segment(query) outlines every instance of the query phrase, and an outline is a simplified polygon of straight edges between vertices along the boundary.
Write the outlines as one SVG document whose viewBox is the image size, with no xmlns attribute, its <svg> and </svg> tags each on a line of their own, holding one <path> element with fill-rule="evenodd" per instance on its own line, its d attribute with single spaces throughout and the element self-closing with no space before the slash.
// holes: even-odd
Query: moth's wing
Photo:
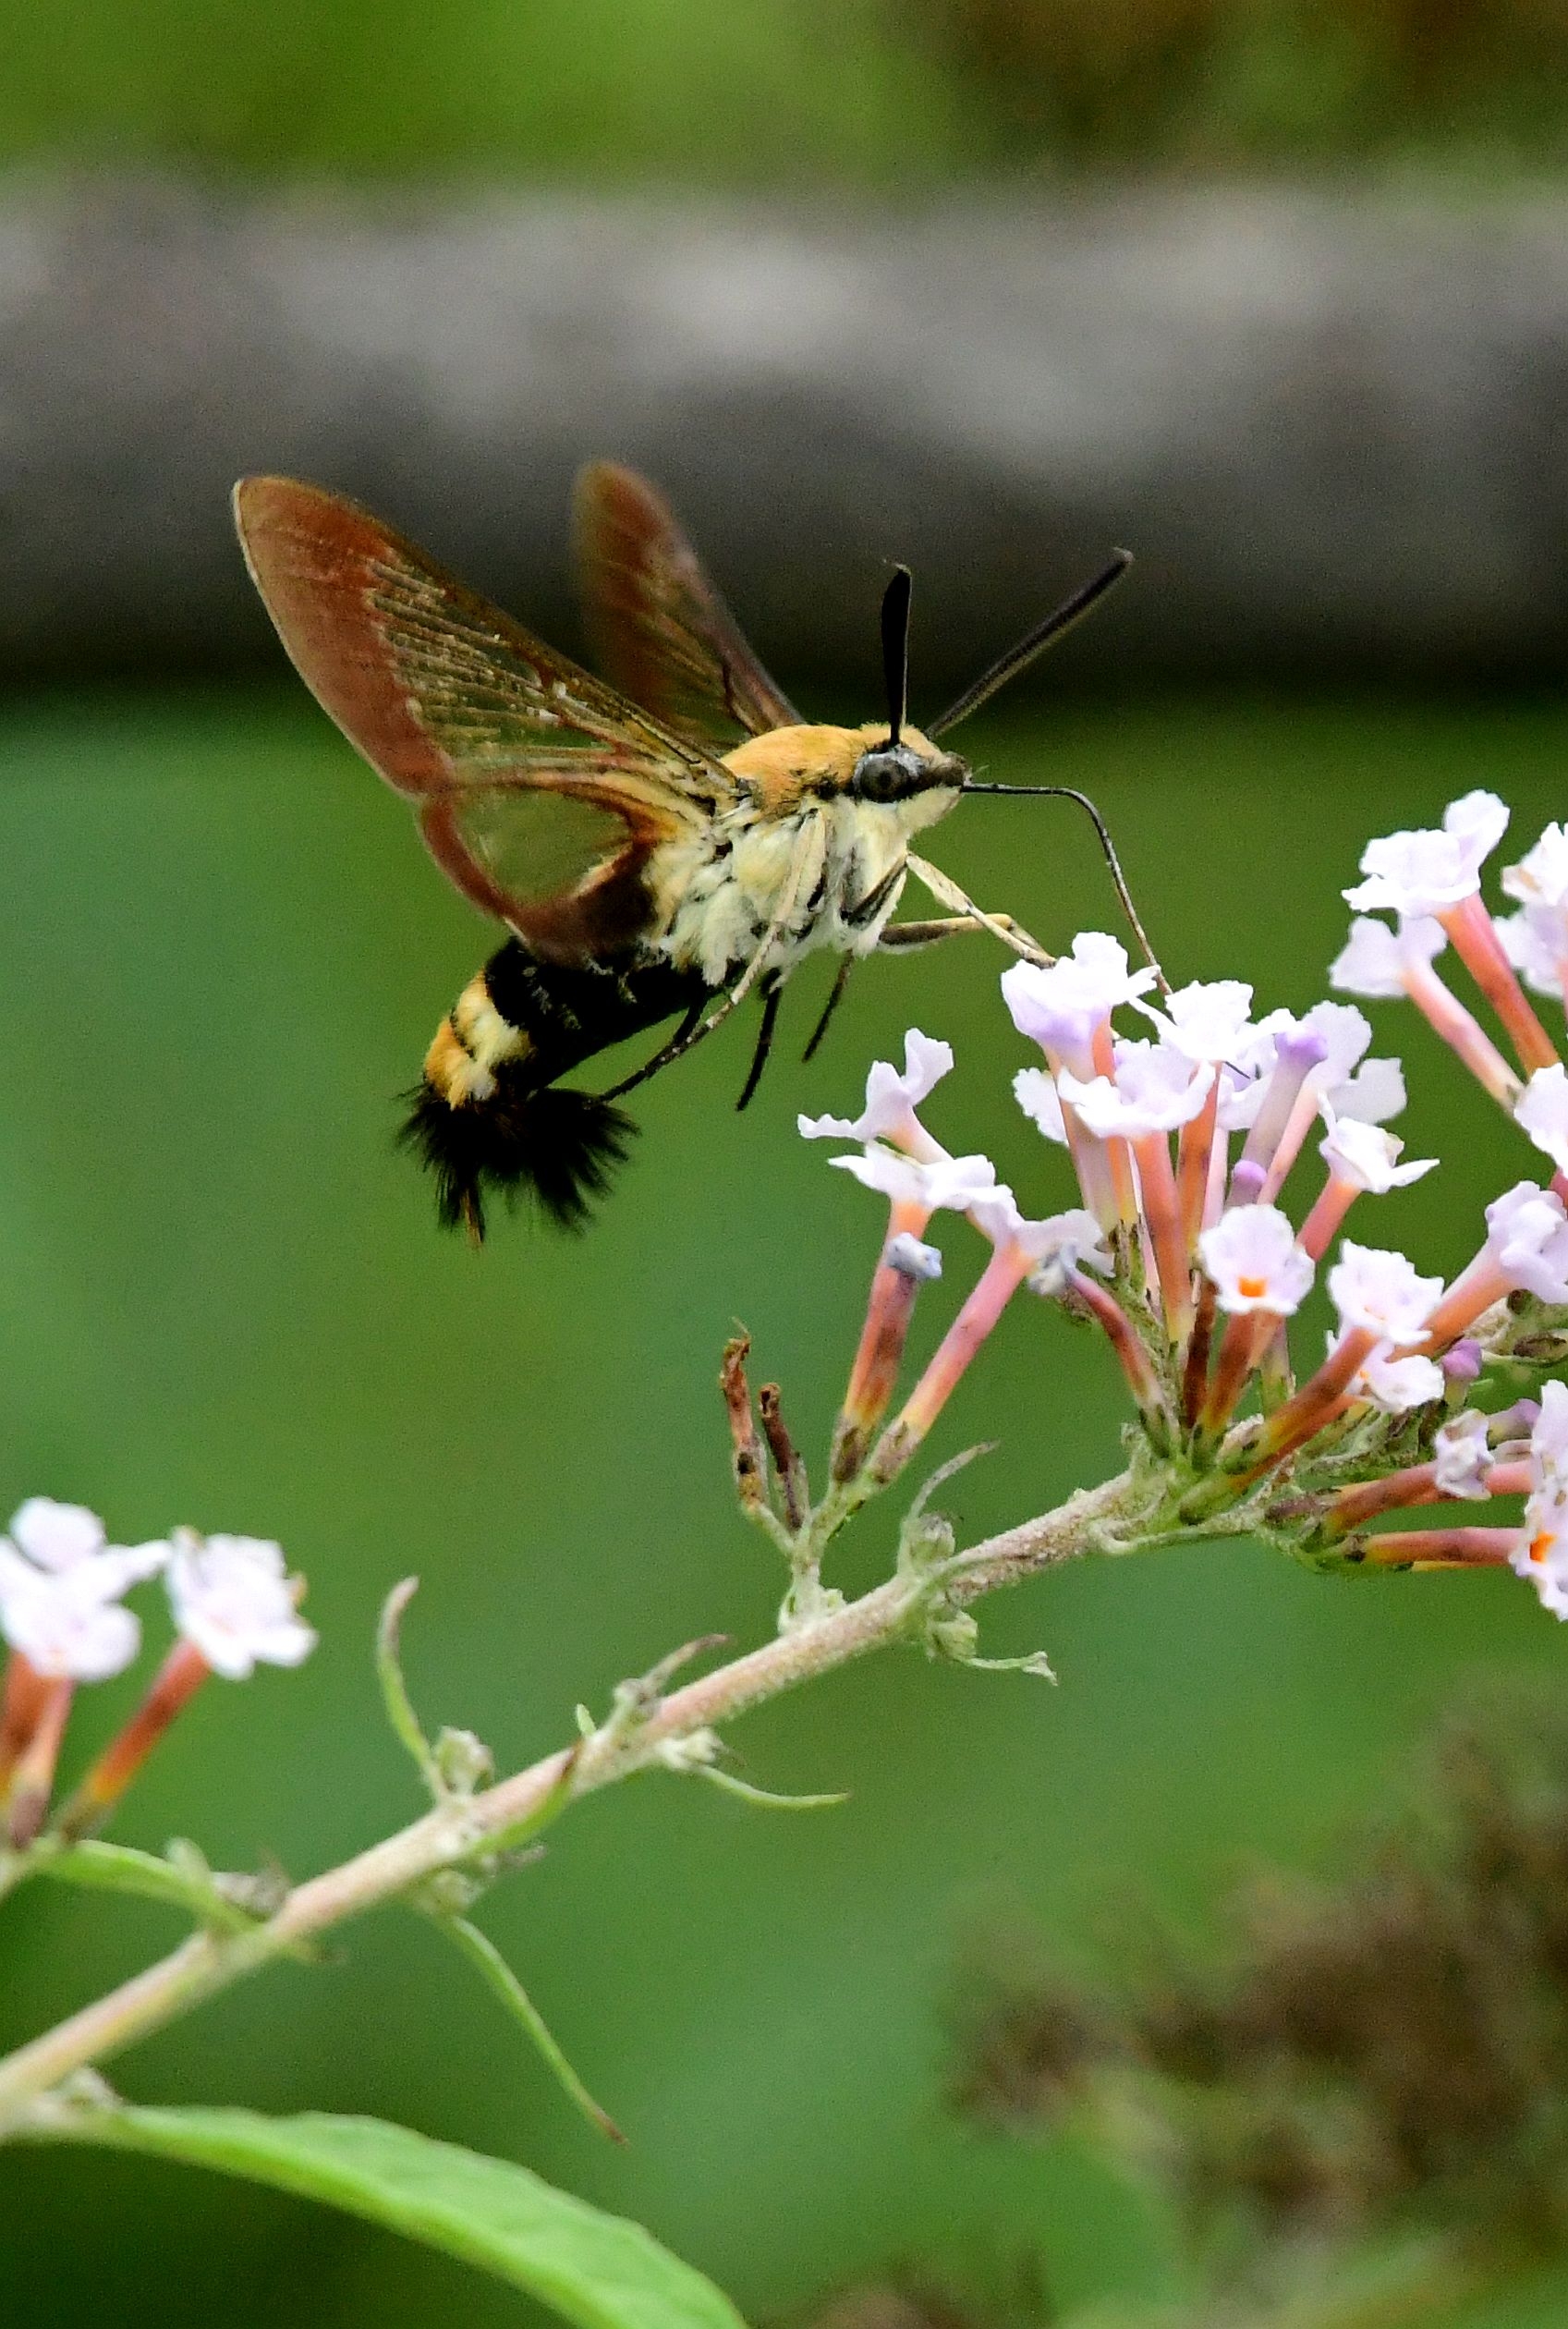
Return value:
<svg viewBox="0 0 1568 2329">
<path fill-rule="evenodd" d="M 723 740 L 800 724 L 800 716 L 756 658 L 663 498 L 651 484 L 628 469 L 606 462 L 588 465 L 576 482 L 575 512 L 579 582 L 590 635 L 602 667 L 615 685 L 689 741 Z"/>
<path fill-rule="evenodd" d="M 471 901 L 513 925 L 541 956 L 576 961 L 628 945 L 648 928 L 652 909 L 641 877 L 650 854 L 663 842 L 700 831 L 737 796 L 734 781 L 716 760 L 553 652 L 351 501 L 314 486 L 275 477 L 244 479 L 235 489 L 236 519 L 249 569 L 292 662 L 328 713 L 376 771 L 415 804 L 422 835 L 440 866 Z"/>
</svg>

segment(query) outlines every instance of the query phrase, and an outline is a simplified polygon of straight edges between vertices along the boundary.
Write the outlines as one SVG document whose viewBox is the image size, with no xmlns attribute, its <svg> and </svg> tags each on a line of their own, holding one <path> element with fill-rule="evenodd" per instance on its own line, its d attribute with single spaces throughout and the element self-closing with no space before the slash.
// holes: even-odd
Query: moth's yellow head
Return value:
<svg viewBox="0 0 1568 2329">
<path fill-rule="evenodd" d="M 944 752 L 919 730 L 906 724 L 898 746 L 891 746 L 885 721 L 851 728 L 820 725 L 782 727 L 749 739 L 724 757 L 726 768 L 751 789 L 764 815 L 783 817 L 811 801 L 855 800 L 917 811 L 910 823 L 928 824 L 952 806 L 969 774 L 964 762 Z"/>
</svg>

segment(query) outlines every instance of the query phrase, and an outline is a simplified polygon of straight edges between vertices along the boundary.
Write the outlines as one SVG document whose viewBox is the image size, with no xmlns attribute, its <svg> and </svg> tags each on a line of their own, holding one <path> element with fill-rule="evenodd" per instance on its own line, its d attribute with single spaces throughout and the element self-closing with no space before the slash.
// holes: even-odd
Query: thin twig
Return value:
<svg viewBox="0 0 1568 2329">
<path fill-rule="evenodd" d="M 660 1699 L 635 1724 L 613 1724 L 472 1797 L 445 1801 L 403 1830 L 337 1867 L 294 1888 L 273 1918 L 246 1933 L 195 1933 L 173 1953 L 0 2061 L 0 2139 L 25 2120 L 33 2103 L 76 2070 L 110 2058 L 278 1957 L 298 1953 L 300 1943 L 409 1891 L 432 1876 L 492 1854 L 500 1838 L 512 1847 L 577 1798 L 668 1760 L 668 1749 L 699 1731 L 721 1727 L 752 1708 L 873 1652 L 918 1635 L 934 1590 L 930 1578 L 893 1577 L 848 1604 L 799 1626 Z M 1131 1519 L 1137 1492 L 1124 1474 L 972 1549 L 940 1585 L 947 1608 L 963 1604 L 1094 1549 L 1101 1532 Z"/>
</svg>

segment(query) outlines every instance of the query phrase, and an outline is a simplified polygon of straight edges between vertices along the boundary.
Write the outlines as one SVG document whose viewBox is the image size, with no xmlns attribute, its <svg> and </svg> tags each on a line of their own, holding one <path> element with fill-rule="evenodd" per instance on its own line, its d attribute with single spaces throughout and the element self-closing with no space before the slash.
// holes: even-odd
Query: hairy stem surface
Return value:
<svg viewBox="0 0 1568 2329">
<path fill-rule="evenodd" d="M 984 1542 L 947 1567 L 941 1578 L 903 1574 L 652 1701 L 633 1720 L 613 1717 L 575 1748 L 562 1749 L 480 1793 L 446 1802 L 347 1861 L 292 1889 L 273 1916 L 244 1933 L 201 1931 L 163 1959 L 0 2061 L 0 2138 L 22 2126 L 38 2101 L 73 2073 L 110 2058 L 277 1957 L 299 1954 L 316 1936 L 446 1872 L 512 1846 L 579 1797 L 671 1759 L 669 1750 L 841 1665 L 899 1641 L 919 1640 L 936 1595 L 947 1609 L 968 1603 L 1095 1548 L 1100 1533 L 1131 1520 L 1139 1499 L 1130 1476 L 1122 1475 L 1096 1490 L 1079 1492 L 1061 1507 Z"/>
</svg>

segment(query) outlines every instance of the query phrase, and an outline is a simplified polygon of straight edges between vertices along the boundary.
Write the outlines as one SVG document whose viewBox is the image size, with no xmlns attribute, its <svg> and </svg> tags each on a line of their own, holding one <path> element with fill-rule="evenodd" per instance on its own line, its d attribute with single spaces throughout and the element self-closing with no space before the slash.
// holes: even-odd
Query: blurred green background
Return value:
<svg viewBox="0 0 1568 2329">
<path fill-rule="evenodd" d="M 149 1847 L 188 1834 L 220 1864 L 314 1871 L 415 1813 L 416 1789 L 377 1710 L 369 1644 L 383 1592 L 409 1571 L 424 1581 L 406 1631 L 411 1687 L 428 1719 L 472 1725 L 513 1765 L 565 1737 L 574 1707 L 698 1632 L 766 1633 L 781 1580 L 732 1507 L 714 1368 L 739 1317 L 808 1450 L 820 1451 L 853 1344 L 881 1215 L 794 1131 L 795 1110 L 852 1107 L 867 1065 L 918 1023 L 958 1050 L 930 1120 L 952 1145 L 987 1149 L 1037 1210 L 1067 1201 L 1064 1171 L 1013 1109 L 1014 1038 L 983 945 L 868 969 L 812 1068 L 794 1066 L 822 979 L 792 989 L 782 1053 L 749 1115 L 734 1115 L 748 1036 L 735 1029 L 638 1098 L 644 1137 L 613 1203 L 580 1243 L 503 1222 L 482 1257 L 436 1235 L 426 1189 L 393 1147 L 396 1093 L 491 938 L 426 863 L 405 818 L 280 669 L 275 687 L 17 695 L 0 703 L 0 943 L 10 1104 L 0 1115 L 2 1494 L 85 1500 L 130 1542 L 179 1522 L 276 1535 L 308 1576 L 322 1651 L 303 1672 L 210 1688 L 139 1786 L 116 1832 Z M 1146 1902 L 1199 1934 L 1239 1865 L 1318 1866 L 1460 1678 L 1480 1666 L 1559 1671 L 1564 1640 L 1511 1579 L 1320 1581 L 1243 1546 L 1065 1572 L 985 1612 L 988 1649 L 1049 1648 L 1061 1688 L 885 1658 L 750 1719 L 736 1739 L 763 1785 L 852 1790 L 838 1812 L 774 1819 L 666 1778 L 589 1804 L 481 1913 L 632 2143 L 614 2154 L 581 2129 L 464 1969 L 415 1920 L 389 1915 L 209 2007 L 118 2067 L 131 2095 L 374 2112 L 514 2157 L 647 2223 L 760 2319 L 801 2311 L 844 2282 L 913 2262 L 995 2292 L 1034 2257 L 1061 2302 L 1181 2292 L 1171 2227 L 1073 2144 L 1028 2154 L 956 2129 L 942 2111 L 943 2006 L 966 1934 L 1027 1910 L 1083 1961 Z M 0 154 L 31 171 L 157 163 L 224 178 L 545 181 L 957 189 L 988 176 L 1334 165 L 1509 175 L 1562 162 L 1568 8 L 1389 0 L 913 1 L 826 0 L 457 0 L 446 6 L 58 0 L 11 27 L 0 91 Z M 1484 782 L 1512 800 L 1524 841 L 1562 809 L 1568 707 L 1547 698 L 1059 697 L 1044 677 L 965 740 L 996 776 L 1081 784 L 1102 803 L 1170 970 L 1254 979 L 1261 1008 L 1319 997 L 1362 842 Z M 34 2329 L 101 2316 L 162 2327 L 515 2322 L 521 2300 L 357 2225 L 245 2189 L 123 2161 L 6 2154 L 0 2180 L 0 2287 Z M 1039 1509 L 1116 1464 L 1122 1406 L 1105 1352 L 1054 1314 L 1020 1303 L 944 1421 L 933 1456 L 999 1439 L 945 1499 L 970 1537 Z M 1532 1161 L 1411 1016 L 1382 1006 L 1376 1046 L 1407 1057 L 1411 1154 L 1442 1153 L 1442 1172 L 1381 1204 L 1373 1236 L 1448 1271 L 1472 1250 L 1481 1204 Z M 1102 865 L 1070 810 L 974 803 L 934 838 L 943 866 L 1052 943 L 1115 920 Z M 0 1919 L 0 2044 L 18 2041 L 174 1939 L 161 1916 L 33 1887 Z M 960 1225 L 918 1332 L 933 1343 L 977 1261 Z M 887 1557 L 893 1515 L 872 1513 L 846 1545 L 840 1582 L 867 1584 Z M 133 1701 L 131 1677 L 84 1703 L 68 1753 L 76 1766 Z M 1561 2319 L 1539 2291 L 1511 2320 Z"/>
</svg>

